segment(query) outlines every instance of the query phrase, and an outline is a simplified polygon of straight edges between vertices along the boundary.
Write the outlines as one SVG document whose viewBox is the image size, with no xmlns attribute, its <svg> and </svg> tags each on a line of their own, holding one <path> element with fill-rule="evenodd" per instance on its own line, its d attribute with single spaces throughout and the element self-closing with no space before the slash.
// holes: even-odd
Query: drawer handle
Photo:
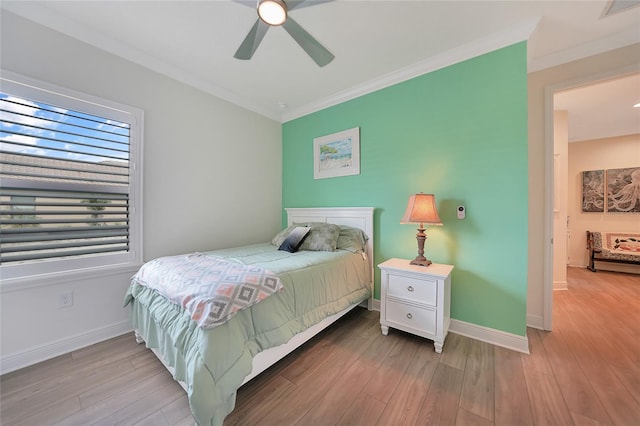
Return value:
<svg viewBox="0 0 640 426">
<path fill-rule="evenodd" d="M 408 286 L 407 289 L 409 292 L 413 292 L 414 290 L 415 289 L 411 286 Z"/>
<path fill-rule="evenodd" d="M 409 319 L 412 319 L 413 317 L 414 316 L 410 313 L 409 313 L 405 316 Z"/>
</svg>

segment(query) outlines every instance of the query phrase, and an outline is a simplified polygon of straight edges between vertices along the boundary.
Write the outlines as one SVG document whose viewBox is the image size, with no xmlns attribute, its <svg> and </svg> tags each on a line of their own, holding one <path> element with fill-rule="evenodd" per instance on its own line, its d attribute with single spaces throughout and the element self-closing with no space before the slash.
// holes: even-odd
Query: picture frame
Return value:
<svg viewBox="0 0 640 426">
<path fill-rule="evenodd" d="M 359 126 L 342 131 L 313 139 L 314 165 L 314 179 L 320 179 L 337 177 L 360 174 L 360 131 Z"/>
<path fill-rule="evenodd" d="M 601 213 L 605 211 L 605 177 L 604 170 L 592 170 L 582 172 L 582 211 L 590 213 Z"/>
<path fill-rule="evenodd" d="M 640 167 L 626 167 L 628 168 L 610 169 L 606 170 L 607 194 L 607 213 L 640 213 Z"/>
</svg>

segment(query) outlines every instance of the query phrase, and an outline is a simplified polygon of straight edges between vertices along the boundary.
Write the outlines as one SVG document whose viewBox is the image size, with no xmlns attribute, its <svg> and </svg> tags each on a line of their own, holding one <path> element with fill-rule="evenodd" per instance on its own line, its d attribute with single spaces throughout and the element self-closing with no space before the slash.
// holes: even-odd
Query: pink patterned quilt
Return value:
<svg viewBox="0 0 640 426">
<path fill-rule="evenodd" d="M 144 264 L 132 278 L 133 282 L 153 289 L 184 308 L 201 328 L 213 328 L 226 322 L 238 312 L 251 306 L 282 289 L 283 285 L 276 274 L 266 269 L 234 262 L 200 253 L 157 258 Z"/>
</svg>

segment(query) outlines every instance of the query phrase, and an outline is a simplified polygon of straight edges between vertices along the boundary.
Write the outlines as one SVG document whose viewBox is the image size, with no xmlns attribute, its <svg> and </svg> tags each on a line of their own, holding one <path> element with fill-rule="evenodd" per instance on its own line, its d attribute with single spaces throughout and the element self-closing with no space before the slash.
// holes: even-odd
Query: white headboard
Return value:
<svg viewBox="0 0 640 426">
<path fill-rule="evenodd" d="M 287 215 L 287 226 L 297 223 L 310 222 L 325 222 L 358 228 L 363 230 L 369 238 L 367 242 L 366 251 L 370 268 L 370 275 L 372 283 L 372 296 L 373 294 L 374 268 L 374 238 L 373 217 L 375 208 L 371 207 L 325 207 L 321 208 L 285 208 Z"/>
</svg>

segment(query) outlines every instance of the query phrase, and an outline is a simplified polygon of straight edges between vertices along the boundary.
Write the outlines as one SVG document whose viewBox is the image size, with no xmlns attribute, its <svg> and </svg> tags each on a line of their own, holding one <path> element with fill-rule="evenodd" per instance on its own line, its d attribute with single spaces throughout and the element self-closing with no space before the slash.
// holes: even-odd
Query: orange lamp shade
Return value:
<svg viewBox="0 0 640 426">
<path fill-rule="evenodd" d="M 401 220 L 401 224 L 408 224 L 413 223 L 435 225 L 443 225 L 437 211 L 435 197 L 433 194 L 418 193 L 410 196 L 405 213 Z"/>
</svg>

